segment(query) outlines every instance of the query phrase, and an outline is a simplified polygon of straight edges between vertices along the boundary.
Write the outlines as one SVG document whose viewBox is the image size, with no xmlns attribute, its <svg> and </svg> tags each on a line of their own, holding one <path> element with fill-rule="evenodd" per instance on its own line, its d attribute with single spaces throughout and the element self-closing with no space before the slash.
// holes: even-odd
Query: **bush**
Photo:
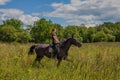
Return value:
<svg viewBox="0 0 120 80">
<path fill-rule="evenodd" d="M 19 32 L 18 34 L 17 32 L 17 36 L 16 41 L 22 43 L 27 43 L 28 42 L 32 39 L 30 34 L 29 34 L 25 32 Z"/>
<path fill-rule="evenodd" d="M 107 41 L 107 37 L 105 33 L 102 31 L 101 31 L 97 32 L 97 33 L 92 35 L 93 40 L 94 42 L 98 42 Z"/>
<path fill-rule="evenodd" d="M 10 26 L 5 26 L 1 28 L 0 31 L 0 41 L 7 42 L 11 42 L 16 40 L 17 35 L 15 34 L 16 30 L 14 27 Z"/>
<path fill-rule="evenodd" d="M 115 36 L 111 35 L 112 34 L 107 34 L 107 41 L 112 42 L 116 41 L 115 40 Z"/>
<path fill-rule="evenodd" d="M 23 30 L 18 30 L 14 28 L 16 27 L 10 26 L 4 26 L 0 28 L 0 41 L 7 42 L 23 42 L 21 43 L 25 42 L 23 43 L 30 42 L 28 41 L 32 39 L 31 38 L 30 34 L 26 32 Z"/>
</svg>

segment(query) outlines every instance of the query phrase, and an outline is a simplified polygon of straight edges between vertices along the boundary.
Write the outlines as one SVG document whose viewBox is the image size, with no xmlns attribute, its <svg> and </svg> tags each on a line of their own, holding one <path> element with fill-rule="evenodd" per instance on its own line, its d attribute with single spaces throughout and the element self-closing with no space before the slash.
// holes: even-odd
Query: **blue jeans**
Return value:
<svg viewBox="0 0 120 80">
<path fill-rule="evenodd" d="M 53 43 L 53 47 L 55 52 L 54 53 L 56 54 L 60 52 L 60 47 L 59 49 L 60 45 L 59 43 Z"/>
</svg>

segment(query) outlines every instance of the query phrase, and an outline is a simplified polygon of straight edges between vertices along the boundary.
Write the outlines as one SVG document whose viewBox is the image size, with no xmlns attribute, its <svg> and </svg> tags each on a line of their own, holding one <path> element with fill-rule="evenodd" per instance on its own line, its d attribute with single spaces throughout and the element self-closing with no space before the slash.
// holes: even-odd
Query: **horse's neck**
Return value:
<svg viewBox="0 0 120 80">
<path fill-rule="evenodd" d="M 68 52 L 69 49 L 71 45 L 70 41 L 67 41 L 64 46 L 64 48 L 63 46 L 64 51 Z"/>
</svg>

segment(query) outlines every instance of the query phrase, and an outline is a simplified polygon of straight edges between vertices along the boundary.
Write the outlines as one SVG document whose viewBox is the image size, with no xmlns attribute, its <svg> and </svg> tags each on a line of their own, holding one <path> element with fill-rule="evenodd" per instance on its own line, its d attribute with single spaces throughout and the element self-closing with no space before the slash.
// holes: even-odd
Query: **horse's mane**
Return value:
<svg viewBox="0 0 120 80">
<path fill-rule="evenodd" d="M 62 48 L 64 45 L 65 47 L 65 44 L 72 38 L 67 38 L 69 39 L 65 39 L 60 43 Z"/>
</svg>

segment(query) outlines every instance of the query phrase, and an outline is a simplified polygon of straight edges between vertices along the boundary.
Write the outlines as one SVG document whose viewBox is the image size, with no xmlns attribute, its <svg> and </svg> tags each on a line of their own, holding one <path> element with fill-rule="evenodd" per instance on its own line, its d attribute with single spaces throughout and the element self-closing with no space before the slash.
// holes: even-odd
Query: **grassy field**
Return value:
<svg viewBox="0 0 120 80">
<path fill-rule="evenodd" d="M 4 43 L 0 43 L 0 80 L 120 80 L 120 43 L 90 43 L 82 44 L 84 45 L 80 48 L 79 48 L 72 46 L 69 51 L 69 55 L 68 58 L 74 61 L 72 62 L 74 63 L 70 63 L 66 61 L 63 61 L 58 69 L 56 66 L 56 62 L 57 63 L 55 60 L 44 57 L 41 63 L 45 66 L 43 67 L 37 63 L 36 66 L 32 66 L 33 62 L 35 58 L 35 55 L 33 55 L 29 57 L 27 55 L 29 48 L 32 45 L 30 44 L 22 44 L 14 43 L 10 44 Z"/>
</svg>

